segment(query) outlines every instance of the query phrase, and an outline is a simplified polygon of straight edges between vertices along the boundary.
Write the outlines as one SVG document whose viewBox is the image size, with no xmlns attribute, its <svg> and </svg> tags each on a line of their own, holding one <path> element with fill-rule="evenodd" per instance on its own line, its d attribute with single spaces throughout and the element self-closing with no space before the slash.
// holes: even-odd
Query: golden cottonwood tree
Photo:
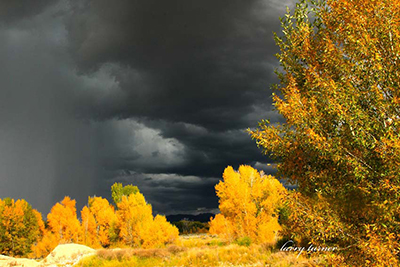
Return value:
<svg viewBox="0 0 400 267">
<path fill-rule="evenodd" d="M 322 199 L 339 227 L 334 227 L 326 216 L 319 212 L 317 231 L 310 237 L 312 242 L 333 243 L 347 249 L 340 250 L 348 264 L 376 266 L 393 266 L 399 264 L 400 216 L 400 76 L 400 0 L 328 0 L 324 1 L 300 1 L 293 14 L 288 13 L 282 20 L 283 35 L 275 38 L 281 52 L 277 55 L 283 69 L 279 76 L 282 83 L 276 88 L 280 93 L 273 96 L 276 109 L 286 120 L 285 124 L 271 125 L 266 121 L 261 122 L 259 129 L 252 131 L 252 136 L 265 153 L 277 159 L 279 174 L 297 184 L 301 195 L 296 197 L 313 199 L 304 211 L 293 206 L 293 212 L 301 212 L 303 217 L 312 220 L 316 219 L 310 210 L 324 210 L 319 207 L 318 198 Z"/>
<path fill-rule="evenodd" d="M 145 248 L 163 247 L 166 244 L 171 244 L 175 242 L 179 235 L 179 231 L 177 227 L 174 226 L 167 221 L 165 216 L 157 215 L 149 223 L 143 224 L 141 229 L 139 231 L 141 235 L 142 241 L 142 247 Z"/>
<path fill-rule="evenodd" d="M 84 207 L 81 213 L 82 219 L 82 229 L 85 237 L 90 244 L 91 242 L 98 243 L 104 247 L 110 245 L 110 236 L 114 233 L 111 233 L 113 227 L 116 222 L 117 218 L 113 206 L 111 206 L 107 199 L 99 197 L 89 197 L 89 207 Z"/>
<path fill-rule="evenodd" d="M 121 201 L 117 203 L 118 210 L 116 211 L 117 221 L 116 225 L 119 232 L 119 236 L 123 243 L 133 247 L 142 247 L 146 248 L 153 247 L 160 247 L 166 245 L 164 244 L 172 243 L 177 239 L 179 232 L 177 228 L 166 221 L 165 217 L 158 215 L 154 218 L 153 218 L 151 205 L 146 203 L 144 196 L 139 192 L 122 196 Z"/>
<path fill-rule="evenodd" d="M 152 210 L 151 205 L 147 204 L 143 195 L 139 193 L 132 194 L 128 196 L 122 196 L 121 201 L 117 204 L 118 208 L 116 214 L 118 219 L 117 223 L 119 230 L 119 235 L 123 242 L 130 246 L 139 247 L 142 243 L 143 237 L 141 231 L 145 225 L 151 224 L 152 218 Z"/>
<path fill-rule="evenodd" d="M 44 226 L 40 213 L 35 210 L 23 199 L 15 201 L 14 199 L 7 198 L 3 200 L 0 199 L 0 254 L 3 254 L 13 256 L 27 256 L 31 251 L 32 245 L 41 237 Z"/>
<path fill-rule="evenodd" d="M 63 243 L 76 242 L 74 243 L 82 242 L 80 222 L 77 218 L 76 209 L 75 205 L 77 201 L 69 199 L 71 198 L 67 196 L 59 203 L 56 203 L 52 208 L 50 212 L 47 217 L 47 228 L 41 227 L 43 233 L 42 236 L 34 246 L 32 246 L 32 252 L 31 256 L 35 258 L 41 258 L 47 256 L 58 244 Z"/>
<path fill-rule="evenodd" d="M 274 243 L 278 232 L 281 228 L 278 222 L 278 207 L 282 203 L 282 199 L 286 193 L 286 190 L 278 180 L 269 175 L 260 174 L 257 170 L 249 166 L 242 165 L 237 172 L 230 166 L 226 168 L 223 174 L 223 181 L 221 181 L 215 186 L 217 195 L 220 199 L 219 206 L 221 213 L 211 220 L 210 225 L 210 233 L 215 234 L 219 234 L 232 240 L 243 237 L 248 237 L 255 242 L 266 243 Z"/>
<path fill-rule="evenodd" d="M 66 196 L 60 203 L 56 203 L 52 208 L 50 212 L 47 217 L 49 227 L 52 233 L 54 233 L 59 241 L 60 242 L 78 242 L 81 228 L 80 227 L 80 223 L 77 218 L 76 209 L 76 201 L 71 199 L 70 197 Z"/>
<path fill-rule="evenodd" d="M 87 245 L 88 246 L 94 247 L 98 246 L 97 227 L 95 218 L 89 207 L 85 206 L 84 206 L 81 211 L 81 216 L 82 240 L 83 244 Z"/>
</svg>

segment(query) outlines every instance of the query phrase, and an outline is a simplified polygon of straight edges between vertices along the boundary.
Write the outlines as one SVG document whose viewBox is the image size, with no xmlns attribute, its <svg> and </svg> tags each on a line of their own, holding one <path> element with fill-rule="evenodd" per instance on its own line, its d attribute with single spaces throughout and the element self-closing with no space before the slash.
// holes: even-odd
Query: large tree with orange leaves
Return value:
<svg viewBox="0 0 400 267">
<path fill-rule="evenodd" d="M 278 56 L 283 71 L 279 73 L 281 83 L 276 89 L 280 92 L 273 97 L 277 111 L 285 117 L 286 123 L 272 126 L 264 120 L 258 129 L 251 132 L 258 145 L 279 162 L 278 167 L 279 174 L 297 184 L 299 188 L 292 200 L 293 216 L 303 219 L 304 227 L 310 227 L 313 222 L 319 231 L 309 231 L 311 242 L 336 244 L 345 249 L 340 250 L 348 264 L 386 266 L 399 264 L 400 218 L 400 58 L 400 0 L 345 0 L 307 1 L 299 2 L 293 14 L 289 12 L 282 20 L 283 35 L 275 37 L 280 49 Z M 305 204 L 295 201 L 306 197 Z M 323 210 L 330 210 L 329 215 Z"/>
<path fill-rule="evenodd" d="M 117 219 L 116 226 L 120 240 L 127 245 L 134 247 L 142 247 L 146 248 L 153 247 L 160 247 L 175 242 L 179 234 L 178 229 L 174 226 L 167 222 L 165 216 L 157 215 L 154 219 L 152 213 L 152 208 L 150 204 L 146 203 L 144 196 L 137 190 L 137 192 L 127 195 L 121 196 L 121 201 L 117 202 L 118 209 L 116 212 Z"/>
<path fill-rule="evenodd" d="M 142 230 L 147 226 L 145 225 L 150 225 L 153 219 L 152 214 L 152 209 L 151 205 L 147 204 L 144 197 L 141 193 L 137 192 L 128 196 L 122 196 L 122 200 L 117 204 L 118 208 L 117 212 L 116 212 L 118 220 L 117 223 L 119 231 L 119 235 L 122 241 L 129 246 L 138 247 L 142 245 L 144 239 Z"/>
<path fill-rule="evenodd" d="M 12 256 L 27 256 L 31 251 L 31 247 L 41 236 L 43 234 L 44 226 L 40 213 L 35 210 L 23 199 L 15 201 L 14 199 L 6 198 L 4 201 L 0 199 L 0 254 L 4 254 Z"/>
<path fill-rule="evenodd" d="M 47 216 L 49 228 L 50 228 L 51 232 L 55 234 L 59 242 L 78 242 L 81 228 L 80 227 L 80 223 L 77 218 L 76 209 L 76 201 L 71 199 L 70 197 L 66 196 L 61 202 L 57 203 L 52 207 L 51 211 Z"/>
<path fill-rule="evenodd" d="M 210 223 L 210 233 L 219 235 L 231 240 L 247 237 L 256 242 L 263 243 L 273 243 L 276 239 L 278 232 L 281 228 L 278 222 L 278 209 L 286 192 L 286 190 L 278 180 L 271 176 L 260 173 L 250 166 L 242 165 L 237 172 L 230 166 L 226 168 L 223 174 L 223 181 L 221 181 L 215 186 L 217 195 L 220 199 L 219 204 L 220 213 Z"/>
<path fill-rule="evenodd" d="M 76 213 L 76 201 L 67 196 L 62 201 L 54 205 L 47 217 L 47 221 L 48 227 L 45 229 L 41 226 L 42 236 L 34 246 L 32 246 L 32 252 L 31 256 L 37 258 L 46 257 L 59 243 L 79 242 L 86 241 L 84 237 L 82 237 L 82 229 Z"/>
<path fill-rule="evenodd" d="M 82 221 L 81 223 L 83 238 L 83 242 L 88 245 L 97 246 L 101 246 L 105 247 L 110 245 L 111 237 L 114 233 L 112 231 L 116 224 L 117 218 L 113 206 L 111 206 L 107 199 L 99 197 L 89 197 L 89 205 L 84 207 L 81 212 L 81 217 Z"/>
</svg>

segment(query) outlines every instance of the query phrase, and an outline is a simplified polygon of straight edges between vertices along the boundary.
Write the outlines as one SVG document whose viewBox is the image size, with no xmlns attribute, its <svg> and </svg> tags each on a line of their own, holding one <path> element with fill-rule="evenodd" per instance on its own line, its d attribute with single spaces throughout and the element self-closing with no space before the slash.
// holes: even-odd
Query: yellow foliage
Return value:
<svg viewBox="0 0 400 267">
<path fill-rule="evenodd" d="M 38 243 L 33 246 L 32 245 L 32 250 L 31 257 L 34 258 L 43 258 L 50 254 L 59 243 L 59 239 L 58 239 L 57 235 L 46 229 L 43 236 Z"/>
<path fill-rule="evenodd" d="M 218 236 L 227 240 L 232 241 L 234 240 L 234 231 L 232 223 L 228 220 L 221 214 L 216 214 L 215 218 L 211 218 L 210 225 L 209 233 L 213 235 L 218 235 Z"/>
<path fill-rule="evenodd" d="M 81 216 L 82 240 L 83 244 L 88 245 L 86 246 L 96 247 L 96 246 L 98 242 L 96 222 L 95 218 L 93 214 L 90 209 L 86 206 L 85 205 L 81 211 Z"/>
<path fill-rule="evenodd" d="M 171 244 L 175 242 L 179 235 L 179 232 L 177 228 L 169 223 L 164 216 L 156 215 L 156 217 L 148 224 L 142 226 L 142 229 L 140 229 L 143 241 L 142 247 L 145 248 L 163 247 L 167 244 Z"/>
<path fill-rule="evenodd" d="M 122 200 L 117 204 L 118 208 L 116 214 L 118 219 L 117 221 L 117 225 L 120 231 L 119 235 L 122 240 L 128 245 L 134 247 L 138 247 L 142 244 L 143 234 L 143 230 L 146 225 L 150 224 L 152 220 L 152 209 L 150 205 L 145 202 L 145 198 L 140 192 L 126 196 L 122 196 Z"/>
<path fill-rule="evenodd" d="M 275 87 L 279 91 L 273 98 L 276 109 L 285 119 L 285 123 L 272 125 L 266 119 L 260 123 L 259 128 L 250 132 L 264 152 L 278 162 L 278 174 L 297 185 L 302 196 L 292 194 L 293 200 L 291 220 L 298 236 L 305 235 L 314 242 L 334 244 L 344 248 L 337 252 L 351 266 L 395 266 L 399 264 L 400 233 L 400 181 L 399 177 L 400 155 L 399 72 L 400 56 L 400 0 L 324 0 L 320 1 L 300 0 L 293 12 L 288 12 L 281 20 L 282 34 L 274 36 L 280 52 L 277 56 L 281 64 L 280 84 Z M 369 226 L 376 236 L 369 236 Z"/>
<path fill-rule="evenodd" d="M 11 256 L 25 256 L 29 254 L 32 246 L 43 233 L 42 231 L 44 227 L 40 213 L 32 209 L 30 205 L 23 199 L 15 201 L 14 199 L 7 198 L 3 200 L 0 199 L 0 254 L 3 254 Z"/>
<path fill-rule="evenodd" d="M 110 245 L 110 230 L 112 226 L 116 223 L 117 218 L 113 206 L 111 206 L 107 199 L 99 197 L 89 197 L 89 208 L 85 207 L 85 221 L 82 214 L 82 225 L 86 231 L 87 226 L 87 229 L 92 236 L 91 241 L 94 241 L 94 243 L 98 243 L 104 247 Z"/>
<path fill-rule="evenodd" d="M 143 247 L 147 248 L 154 247 L 160 247 L 173 242 L 177 239 L 179 232 L 177 228 L 166 221 L 165 216 L 158 215 L 153 219 L 151 205 L 147 204 L 144 197 L 141 193 L 137 192 L 128 196 L 122 196 L 122 200 L 118 204 L 118 209 L 116 213 L 117 217 L 117 222 L 116 224 L 119 231 L 119 236 L 125 244 L 134 247 Z"/>
<path fill-rule="evenodd" d="M 210 233 L 222 235 L 229 239 L 235 239 L 248 236 L 253 241 L 257 242 L 270 243 L 275 241 L 278 231 L 281 229 L 277 221 L 277 209 L 287 191 L 278 180 L 271 176 L 260 173 L 250 166 L 242 165 L 237 172 L 230 166 L 226 168 L 223 174 L 223 181 L 221 181 L 215 186 L 217 194 L 219 198 L 219 208 L 222 214 L 217 216 L 211 221 L 210 228 Z"/>
<path fill-rule="evenodd" d="M 79 242 L 80 227 L 80 223 L 77 217 L 75 204 L 76 202 L 75 200 L 71 200 L 67 195 L 60 203 L 56 203 L 52 208 L 50 212 L 47 217 L 49 226 L 51 231 L 55 234 L 59 242 Z"/>
</svg>

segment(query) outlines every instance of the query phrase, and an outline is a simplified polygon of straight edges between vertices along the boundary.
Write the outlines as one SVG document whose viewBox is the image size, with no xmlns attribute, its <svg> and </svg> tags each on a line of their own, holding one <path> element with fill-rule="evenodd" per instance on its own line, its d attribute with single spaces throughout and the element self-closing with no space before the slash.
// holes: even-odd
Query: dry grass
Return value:
<svg viewBox="0 0 400 267">
<path fill-rule="evenodd" d="M 130 258 L 134 256 L 139 257 L 147 257 L 164 258 L 170 256 L 171 253 L 166 249 L 111 249 L 102 249 L 97 251 L 97 256 L 104 259 L 109 260 L 120 260 Z"/>
<path fill-rule="evenodd" d="M 181 237 L 177 245 L 154 249 L 102 249 L 97 251 L 97 255 L 83 260 L 76 266 L 102 267 L 135 266 L 145 267 L 156 266 L 172 267 L 179 266 L 191 266 L 195 267 L 218 266 L 275 266 L 279 267 L 294 266 L 326 266 L 323 257 L 316 255 L 309 257 L 303 254 L 299 257 L 294 253 L 273 251 L 271 247 L 259 245 L 241 246 L 237 244 L 229 244 L 217 238 L 205 235 L 199 235 L 197 236 L 187 236 Z"/>
</svg>

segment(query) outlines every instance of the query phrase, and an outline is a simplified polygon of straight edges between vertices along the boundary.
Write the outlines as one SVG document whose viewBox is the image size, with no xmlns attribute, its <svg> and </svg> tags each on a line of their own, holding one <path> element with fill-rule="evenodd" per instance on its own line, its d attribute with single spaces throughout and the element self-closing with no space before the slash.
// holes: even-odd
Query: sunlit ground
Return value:
<svg viewBox="0 0 400 267">
<path fill-rule="evenodd" d="M 278 251 L 279 249 L 267 246 L 251 244 L 247 246 L 242 244 L 229 244 L 218 238 L 205 234 L 203 235 L 189 235 L 181 236 L 176 245 L 171 245 L 164 248 L 152 249 L 134 249 L 128 248 L 106 249 L 98 250 L 97 255 L 88 257 L 79 262 L 76 266 L 105 266 L 109 267 L 114 266 L 196 266 L 202 267 L 207 266 L 294 266 L 327 266 L 323 255 L 309 255 L 305 254 L 299 256 L 295 253 Z"/>
</svg>

